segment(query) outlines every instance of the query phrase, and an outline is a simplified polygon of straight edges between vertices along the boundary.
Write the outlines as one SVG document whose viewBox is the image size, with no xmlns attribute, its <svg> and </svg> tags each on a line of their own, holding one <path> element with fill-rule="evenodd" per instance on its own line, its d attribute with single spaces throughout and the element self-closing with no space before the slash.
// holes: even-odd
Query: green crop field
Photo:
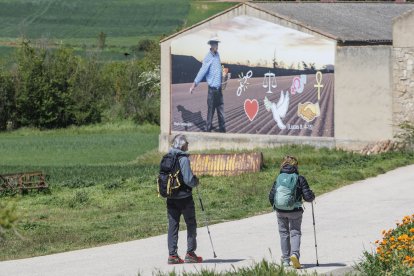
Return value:
<svg viewBox="0 0 414 276">
<path fill-rule="evenodd" d="M 23 37 L 33 40 L 40 40 L 57 44 L 64 43 L 72 46 L 80 50 L 85 47 L 94 48 L 98 42 L 98 35 L 102 32 L 106 34 L 106 41 L 107 51 L 121 53 L 129 51 L 129 47 L 137 45 L 140 40 L 147 38 L 154 39 L 174 33 L 178 29 L 198 22 L 235 4 L 235 3 L 220 3 L 185 0 L 91 0 L 86 1 L 78 0 L 0 0 L 0 46 L 11 48 L 18 44 L 19 40 Z M 105 59 L 120 59 L 120 55 L 107 53 Z M 0 48 L 0 57 L 7 57 L 9 51 Z"/>
<path fill-rule="evenodd" d="M 155 181 L 161 154 L 157 152 L 159 127 L 149 125 L 137 126 L 128 122 L 49 131 L 22 129 L 12 132 L 0 133 L 0 174 L 36 170 L 43 170 L 49 177 L 50 192 L 33 192 L 23 195 L 0 194 L 0 202 L 15 205 L 19 219 L 16 225 L 16 231 L 23 237 L 19 237 L 12 231 L 6 233 L 4 239 L 0 239 L 0 260 L 6 260 L 54 253 L 143 238 L 165 233 L 167 228 L 165 204 L 163 199 L 157 197 Z M 246 217 L 271 211 L 267 196 L 278 170 L 280 159 L 287 154 L 296 155 L 299 159 L 301 173 L 306 176 L 313 190 L 319 195 L 360 179 L 376 175 L 397 167 L 413 163 L 413 152 L 399 152 L 370 156 L 364 156 L 342 151 L 295 146 L 285 146 L 280 148 L 263 150 L 265 166 L 261 172 L 231 177 L 201 177 L 201 192 L 212 224 Z M 197 214 L 201 215 L 197 206 Z M 200 227 L 203 220 L 199 220 Z"/>
</svg>

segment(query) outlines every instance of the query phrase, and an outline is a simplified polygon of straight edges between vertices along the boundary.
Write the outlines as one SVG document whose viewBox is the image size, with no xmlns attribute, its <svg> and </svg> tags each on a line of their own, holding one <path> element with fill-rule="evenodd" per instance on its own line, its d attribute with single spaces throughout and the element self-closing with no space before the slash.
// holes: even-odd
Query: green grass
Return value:
<svg viewBox="0 0 414 276">
<path fill-rule="evenodd" d="M 218 3 L 210 2 L 196 1 L 192 1 L 190 10 L 188 14 L 186 22 L 185 21 L 185 26 L 188 27 L 201 21 L 207 18 L 223 11 L 239 3 L 221 2 L 216 2 Z"/>
<path fill-rule="evenodd" d="M 171 32 L 177 26 L 182 24 L 188 13 L 189 5 L 189 0 L 125 0 L 121 1 L 111 0 L 93 0 L 85 1 L 79 0 L 63 1 L 43 0 L 39 1 L 31 0 L 22 1 L 8 0 L 0 0 L 0 33 L 5 37 L 19 37 L 23 34 L 29 38 L 37 38 L 46 37 L 59 39 L 66 38 L 88 38 L 97 37 L 100 32 L 104 32 L 110 37 L 124 37 L 149 35 L 153 36 Z"/>
<path fill-rule="evenodd" d="M 317 272 L 311 273 L 303 273 L 299 272 L 292 268 L 285 268 L 275 263 L 264 260 L 260 262 L 252 265 L 248 267 L 242 268 L 233 268 L 233 269 L 221 272 L 217 272 L 213 269 L 214 270 L 206 269 L 202 269 L 197 272 L 185 272 L 177 274 L 175 271 L 168 273 L 156 272 L 155 275 L 158 276 L 176 276 L 180 275 L 185 276 L 253 276 L 251 275 L 259 276 L 263 275 L 276 276 L 317 276 Z"/>
<path fill-rule="evenodd" d="M 65 1 L 43 0 L 27 0 L 23 1 L 7 0 L 0 0 L 0 32 L 2 38 L 17 38 L 23 35 L 28 38 L 77 39 L 96 39 L 100 32 L 106 33 L 108 38 L 149 37 L 155 37 L 165 34 L 169 34 L 187 21 L 187 25 L 196 23 L 238 3 L 220 3 L 186 0 L 125 0 L 121 1 L 111 0 L 91 0 L 87 1 L 77 0 Z"/>
<path fill-rule="evenodd" d="M 165 233 L 167 229 L 164 200 L 156 196 L 155 180 L 161 155 L 157 152 L 159 127 L 150 126 L 136 126 L 131 123 L 120 123 L 50 131 L 23 129 L 13 132 L 0 134 L 0 173 L 8 173 L 38 169 L 50 175 L 50 193 L 41 193 L 33 192 L 26 195 L 6 196 L 0 197 L 5 202 L 13 201 L 17 206 L 19 218 L 17 229 L 24 239 L 19 238 L 11 233 L 6 234 L 6 239 L 0 242 L 0 260 L 4 260 L 35 256 L 143 238 Z M 265 166 L 261 172 L 231 177 L 201 177 L 201 191 L 211 223 L 217 223 L 242 218 L 271 211 L 267 196 L 278 170 L 278 164 L 284 155 L 289 154 L 298 156 L 300 164 L 300 172 L 307 177 L 312 189 L 319 195 L 360 179 L 376 175 L 397 167 L 413 163 L 414 153 L 390 153 L 374 156 L 363 156 L 342 151 L 324 149 L 318 150 L 311 147 L 286 146 L 276 149 L 264 149 Z"/>
<path fill-rule="evenodd" d="M 149 152 L 154 152 L 158 145 L 158 127 L 149 125 L 136 127 L 132 122 L 118 124 L 108 124 L 97 126 L 88 126 L 77 128 L 72 128 L 50 131 L 42 131 L 30 129 L 22 129 L 9 133 L 2 133 L 0 140 L 0 152 L 2 157 L 0 161 L 0 173 L 10 173 L 23 171 L 42 170 L 50 176 L 50 185 L 58 185 L 66 181 L 79 178 L 96 183 L 100 183 L 121 177 L 128 178 L 136 175 L 136 171 L 140 166 L 135 159 Z M 147 166 L 141 170 L 147 170 Z"/>
</svg>

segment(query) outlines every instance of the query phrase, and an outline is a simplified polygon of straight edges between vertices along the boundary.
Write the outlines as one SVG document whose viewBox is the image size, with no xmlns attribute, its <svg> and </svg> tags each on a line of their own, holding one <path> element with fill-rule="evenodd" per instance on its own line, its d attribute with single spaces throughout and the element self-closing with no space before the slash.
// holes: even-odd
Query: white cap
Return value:
<svg viewBox="0 0 414 276">
<path fill-rule="evenodd" d="M 220 41 L 218 37 L 219 36 L 214 36 L 212 37 L 208 40 L 208 44 L 211 44 L 213 42 L 219 43 Z"/>
</svg>

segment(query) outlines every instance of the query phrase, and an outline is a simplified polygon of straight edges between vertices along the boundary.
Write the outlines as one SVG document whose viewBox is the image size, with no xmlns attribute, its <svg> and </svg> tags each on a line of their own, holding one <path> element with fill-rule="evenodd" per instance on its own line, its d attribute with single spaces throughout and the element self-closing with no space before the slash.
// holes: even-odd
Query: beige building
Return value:
<svg viewBox="0 0 414 276">
<path fill-rule="evenodd" d="M 272 147 L 284 144 L 307 144 L 319 147 L 337 147 L 351 149 L 359 149 L 369 143 L 392 139 L 399 130 L 398 125 L 404 121 L 414 122 L 414 4 L 378 3 L 305 3 L 301 2 L 281 3 L 253 3 L 247 2 L 227 10 L 161 41 L 161 129 L 159 151 L 167 151 L 171 137 L 183 131 L 175 129 L 173 120 L 172 89 L 173 78 L 171 49 L 175 42 L 184 37 L 227 22 L 238 17 L 259 19 L 289 29 L 334 43 L 335 68 L 333 94 L 333 131 L 331 136 L 315 135 L 295 135 L 240 133 L 228 131 L 227 133 L 195 131 L 186 131 L 193 150 L 214 149 L 249 149 L 257 147 Z"/>
</svg>

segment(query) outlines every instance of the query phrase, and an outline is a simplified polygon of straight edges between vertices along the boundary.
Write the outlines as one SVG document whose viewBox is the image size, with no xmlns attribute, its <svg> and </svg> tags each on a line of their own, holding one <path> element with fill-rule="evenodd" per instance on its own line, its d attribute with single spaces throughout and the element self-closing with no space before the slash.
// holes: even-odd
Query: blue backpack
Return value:
<svg viewBox="0 0 414 276">
<path fill-rule="evenodd" d="M 290 174 L 284 173 L 280 173 L 275 182 L 276 187 L 275 188 L 276 190 L 274 198 L 274 203 L 273 208 L 281 210 L 292 210 L 295 208 L 298 177 L 300 177 L 295 173 Z"/>
</svg>

